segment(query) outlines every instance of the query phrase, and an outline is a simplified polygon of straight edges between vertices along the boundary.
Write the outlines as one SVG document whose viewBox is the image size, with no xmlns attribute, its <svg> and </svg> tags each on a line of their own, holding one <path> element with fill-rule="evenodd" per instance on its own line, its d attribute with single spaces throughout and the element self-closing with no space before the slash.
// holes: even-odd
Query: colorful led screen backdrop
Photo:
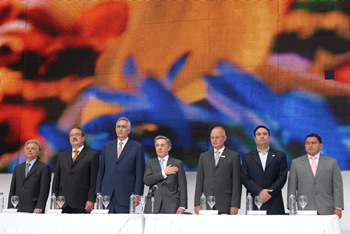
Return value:
<svg viewBox="0 0 350 234">
<path fill-rule="evenodd" d="M 349 24 L 350 4 L 345 1 L 242 0 L 222 1 L 144 1 L 43 0 L 9 1 L 0 1 L 0 172 L 12 172 L 15 166 L 24 160 L 23 147 L 27 140 L 34 139 L 41 141 L 43 151 L 40 158 L 54 169 L 57 153 L 70 148 L 67 132 L 74 126 L 80 126 L 86 131 L 86 145 L 97 151 L 101 151 L 103 144 L 116 138 L 114 130 L 116 120 L 123 115 L 131 120 L 132 132 L 130 136 L 144 145 L 146 159 L 156 157 L 152 139 L 158 135 L 166 135 L 172 140 L 173 146 L 169 154 L 184 161 L 187 170 L 196 170 L 199 154 L 211 148 L 209 139 L 211 127 L 223 125 L 228 137 L 226 146 L 242 154 L 255 149 L 253 129 L 262 123 L 271 129 L 271 147 L 287 152 L 288 161 L 303 154 L 305 136 L 310 133 L 318 133 L 323 139 L 324 146 L 322 152 L 337 159 L 342 170 L 350 170 L 350 107 Z"/>
</svg>

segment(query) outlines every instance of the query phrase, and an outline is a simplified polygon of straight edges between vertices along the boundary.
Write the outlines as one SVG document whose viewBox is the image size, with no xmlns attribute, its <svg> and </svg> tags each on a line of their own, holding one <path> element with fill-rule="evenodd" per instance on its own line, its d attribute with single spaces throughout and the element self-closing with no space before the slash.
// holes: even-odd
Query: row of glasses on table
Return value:
<svg viewBox="0 0 350 234">
<path fill-rule="evenodd" d="M 298 201 L 299 203 L 302 208 L 303 211 L 306 206 L 308 201 L 307 196 L 303 195 L 302 195 L 298 197 Z M 254 201 L 255 204 L 258 208 L 259 211 L 261 206 L 262 206 L 263 202 L 262 198 L 259 196 L 255 196 Z"/>
</svg>

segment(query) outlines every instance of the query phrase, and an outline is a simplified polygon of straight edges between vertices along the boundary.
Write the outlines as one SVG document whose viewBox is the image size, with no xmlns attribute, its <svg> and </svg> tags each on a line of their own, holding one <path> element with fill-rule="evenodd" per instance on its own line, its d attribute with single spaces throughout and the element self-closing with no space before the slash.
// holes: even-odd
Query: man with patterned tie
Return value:
<svg viewBox="0 0 350 234">
<path fill-rule="evenodd" d="M 282 195 L 282 189 L 286 183 L 288 168 L 285 153 L 271 148 L 269 144 L 271 139 L 270 135 L 270 131 L 266 126 L 260 125 L 254 129 L 254 138 L 257 148 L 247 154 L 243 155 L 242 160 L 241 177 L 243 185 L 247 188 L 247 193 L 250 192 L 253 197 L 260 196 L 263 202 L 261 210 L 266 210 L 268 215 L 285 214 L 284 205 Z M 254 203 L 252 207 L 256 210 L 257 208 Z"/>
<path fill-rule="evenodd" d="M 187 181 L 184 168 L 182 161 L 169 156 L 169 152 L 171 148 L 171 143 L 170 139 L 164 136 L 157 136 L 154 141 L 157 157 L 146 162 L 146 165 L 144 177 L 144 182 L 150 189 L 146 202 L 145 213 L 153 213 L 183 214 L 187 206 Z M 152 206 L 151 197 L 154 196 L 154 208 L 152 212 Z M 151 190 L 157 186 L 157 188 L 153 191 Z"/>
<path fill-rule="evenodd" d="M 39 142 L 35 140 L 28 140 L 25 145 L 25 150 L 26 162 L 20 164 L 15 167 L 10 187 L 8 203 L 8 207 L 12 209 L 11 198 L 13 196 L 19 196 L 19 202 L 17 206 L 18 212 L 41 213 L 45 211 L 46 204 L 49 192 L 51 179 L 51 174 L 50 167 L 45 163 L 39 161 L 40 157 L 41 147 Z"/>
<path fill-rule="evenodd" d="M 143 194 L 144 187 L 143 178 L 145 166 L 144 152 L 141 144 L 127 137 L 131 130 L 131 123 L 126 117 L 120 117 L 117 122 L 115 129 L 118 139 L 106 143 L 103 147 L 97 180 L 96 192 L 101 194 L 103 196 L 110 196 L 110 203 L 108 207 L 110 213 L 129 213 L 129 198 L 133 192 L 136 196 L 136 205 L 138 205 L 140 198 L 139 196 Z"/>
<path fill-rule="evenodd" d="M 308 201 L 305 210 L 317 210 L 318 214 L 323 215 L 337 214 L 341 219 L 344 206 L 343 189 L 342 176 L 337 163 L 336 159 L 327 156 L 319 152 L 323 146 L 321 137 L 319 135 L 312 133 L 307 136 L 305 140 L 305 149 L 307 154 L 292 160 L 292 162 L 289 176 L 288 189 L 288 196 L 292 193 L 296 194 L 297 197 L 301 195 L 307 196 Z"/>
<path fill-rule="evenodd" d="M 99 155 L 97 152 L 90 149 L 84 145 L 85 135 L 84 131 L 79 127 L 73 127 L 68 134 L 72 148 L 63 152 L 58 155 L 54 178 L 53 180 L 52 191 L 57 196 L 65 196 L 65 203 L 63 207 L 62 213 L 89 213 L 93 208 L 96 195 L 95 193 L 96 189 L 96 182 L 99 165 Z"/>
<path fill-rule="evenodd" d="M 214 207 L 220 214 L 237 214 L 240 207 L 242 186 L 240 176 L 240 159 L 238 153 L 232 151 L 226 148 L 224 144 L 227 138 L 225 131 L 220 125 L 212 129 L 210 137 L 211 143 L 214 148 L 200 155 L 196 180 L 195 195 L 195 211 L 198 215 L 200 208 L 200 197 L 203 192 L 207 198 L 209 195 L 214 195 L 216 199 L 216 203 Z M 210 209 L 208 205 L 206 209 Z"/>
</svg>

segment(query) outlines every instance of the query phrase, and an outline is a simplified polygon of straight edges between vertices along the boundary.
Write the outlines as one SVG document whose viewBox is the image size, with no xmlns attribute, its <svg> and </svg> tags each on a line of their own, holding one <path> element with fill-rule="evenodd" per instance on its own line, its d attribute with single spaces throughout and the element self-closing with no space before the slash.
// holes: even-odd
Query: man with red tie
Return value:
<svg viewBox="0 0 350 234">
<path fill-rule="evenodd" d="M 106 143 L 103 148 L 97 180 L 97 185 L 96 192 L 101 194 L 103 196 L 110 196 L 109 213 L 129 213 L 129 198 L 133 192 L 136 196 L 136 205 L 138 205 L 140 199 L 139 195 L 143 195 L 144 185 L 143 180 L 145 165 L 144 152 L 141 144 L 127 137 L 131 130 L 131 123 L 126 117 L 120 117 L 117 122 L 115 131 L 117 135 L 117 139 Z"/>
</svg>

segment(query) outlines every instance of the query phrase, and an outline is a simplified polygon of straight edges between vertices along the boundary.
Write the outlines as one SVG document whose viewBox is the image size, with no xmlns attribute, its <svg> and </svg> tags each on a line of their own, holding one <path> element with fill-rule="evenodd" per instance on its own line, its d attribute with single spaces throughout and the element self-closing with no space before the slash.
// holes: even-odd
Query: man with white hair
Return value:
<svg viewBox="0 0 350 234">
<path fill-rule="evenodd" d="M 19 196 L 19 202 L 17 206 L 18 212 L 40 213 L 44 213 L 49 191 L 51 179 L 51 171 L 49 166 L 45 163 L 39 161 L 39 156 L 41 151 L 41 147 L 39 142 L 35 140 L 28 140 L 25 145 L 25 150 L 26 161 L 16 166 L 13 174 L 11 183 L 10 187 L 8 207 L 12 209 L 11 196 Z"/>
</svg>

